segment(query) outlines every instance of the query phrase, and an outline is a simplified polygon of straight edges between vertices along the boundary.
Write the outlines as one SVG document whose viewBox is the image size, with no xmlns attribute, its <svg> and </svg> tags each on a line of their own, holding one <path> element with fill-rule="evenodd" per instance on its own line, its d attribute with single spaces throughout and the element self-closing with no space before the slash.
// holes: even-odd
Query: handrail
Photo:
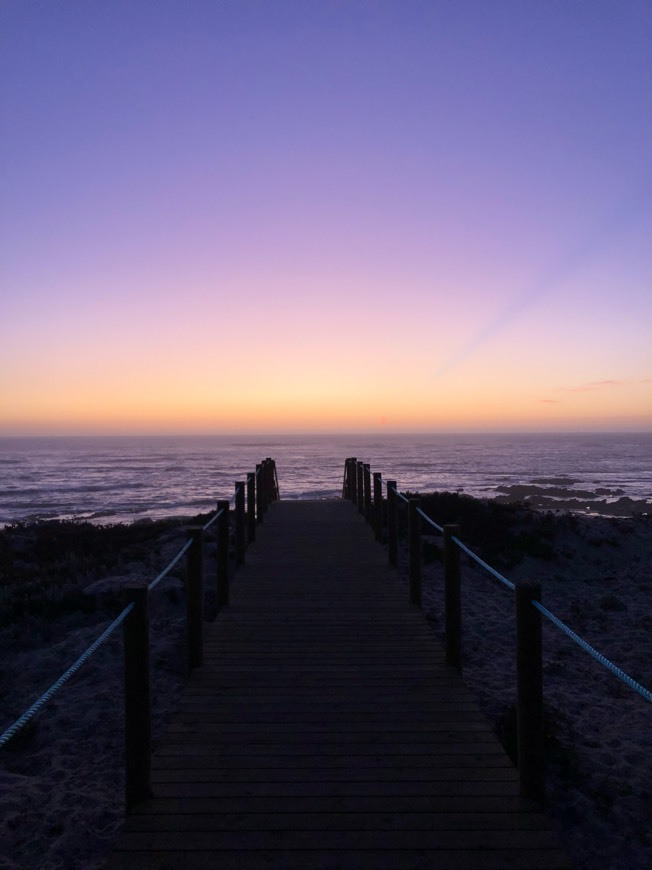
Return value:
<svg viewBox="0 0 652 870">
<path fill-rule="evenodd" d="M 513 591 L 515 590 L 515 584 L 510 581 L 497 571 L 485 562 L 465 545 L 457 536 L 452 536 L 451 540 L 464 552 L 482 567 L 495 577 L 508 588 Z"/>
<path fill-rule="evenodd" d="M 409 503 L 409 498 L 407 497 L 397 489 L 393 488 L 394 493 L 405 503 Z"/>
<path fill-rule="evenodd" d="M 612 673 L 619 679 L 649 702 L 652 702 L 652 693 L 647 689 L 628 675 L 573 631 L 554 614 L 546 608 L 537 600 L 531 600 L 532 605 L 544 616 L 578 645 Z"/>
<path fill-rule="evenodd" d="M 459 527 L 455 525 L 440 526 L 420 508 L 418 496 L 409 498 L 400 492 L 395 481 L 387 482 L 387 512 L 383 508 L 381 488 L 379 497 L 375 494 L 373 510 L 363 509 L 360 488 L 361 468 L 366 482 L 369 476 L 369 465 L 352 458 L 346 460 L 343 496 L 352 500 L 367 520 L 375 526 L 377 539 L 383 541 L 383 516 L 387 516 L 388 557 L 390 565 L 397 565 L 398 524 L 397 513 L 397 499 L 408 505 L 408 570 L 410 603 L 421 606 L 421 519 L 444 535 L 445 626 L 446 662 L 462 671 L 462 629 L 459 551 L 463 552 L 515 594 L 517 639 L 516 657 L 517 661 L 518 764 L 522 795 L 542 801 L 544 788 L 543 694 L 542 671 L 541 614 L 614 675 L 648 702 L 652 702 L 652 692 L 636 681 L 579 636 L 540 602 L 540 584 L 527 581 L 511 582 L 466 546 L 459 537 Z M 380 480 L 381 474 L 374 474 L 374 479 Z"/>
<path fill-rule="evenodd" d="M 0 748 L 5 746 L 48 702 L 89 659 L 95 652 L 125 620 L 134 608 L 134 603 L 129 603 L 104 631 L 52 685 L 49 689 L 45 692 L 10 726 L 0 736 Z M 147 591 L 151 592 L 172 570 L 193 545 L 195 539 L 191 536 L 179 551 L 159 574 L 147 587 Z M 209 521 L 200 527 L 202 532 L 207 530 L 223 515 L 224 509 L 218 509 Z M 278 479 L 276 475 L 276 463 L 272 460 L 266 460 L 267 464 L 271 462 L 276 481 L 276 496 L 278 499 Z M 238 486 L 231 502 L 235 500 L 242 487 Z M 262 522 L 262 514 L 257 519 Z"/>
<path fill-rule="evenodd" d="M 218 519 L 222 514 L 222 510 L 217 510 L 213 517 L 202 527 L 204 531 L 208 530 Z"/>
<path fill-rule="evenodd" d="M 0 748 L 8 743 L 45 705 L 82 666 L 124 621 L 133 608 L 134 604 L 129 604 L 97 639 L 91 644 L 53 685 L 45 692 L 8 728 L 0 736 Z"/>
<path fill-rule="evenodd" d="M 417 508 L 417 512 L 421 517 L 438 531 L 443 534 L 444 530 L 442 526 L 439 525 L 426 514 L 421 508 Z"/>
<path fill-rule="evenodd" d="M 180 560 L 184 554 L 188 551 L 192 544 L 192 539 L 189 539 L 177 554 L 167 566 L 148 586 L 149 591 L 153 590 L 167 575 L 175 566 Z"/>
<path fill-rule="evenodd" d="M 646 700 L 652 702 L 652 692 L 633 679 L 569 628 L 554 614 L 534 599 L 531 604 L 538 610 L 558 628 L 612 673 Z M 515 591 L 516 585 L 482 559 L 467 546 L 463 542 L 457 535 L 452 535 L 451 540 L 462 551 L 511 591 Z M 417 513 L 430 524 L 443 533 L 444 529 L 432 520 L 421 508 L 417 508 Z M 410 500 L 402 494 L 397 488 L 393 489 L 394 493 L 408 504 Z"/>
</svg>

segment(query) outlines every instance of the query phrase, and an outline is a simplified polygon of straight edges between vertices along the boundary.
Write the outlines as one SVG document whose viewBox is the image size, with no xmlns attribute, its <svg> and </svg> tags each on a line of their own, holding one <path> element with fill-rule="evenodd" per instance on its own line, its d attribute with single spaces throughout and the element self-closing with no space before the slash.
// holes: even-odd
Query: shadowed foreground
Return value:
<svg viewBox="0 0 652 870">
<path fill-rule="evenodd" d="M 324 868 L 566 868 L 571 866 L 545 816 L 519 797 L 518 776 L 458 675 L 449 668 L 420 611 L 407 604 L 407 594 L 364 521 L 347 501 L 275 502 L 264 520 L 231 593 L 231 603 L 207 629 L 203 666 L 194 672 L 166 737 L 153 758 L 153 798 L 135 808 L 119 838 L 108 868 Z"/>
</svg>

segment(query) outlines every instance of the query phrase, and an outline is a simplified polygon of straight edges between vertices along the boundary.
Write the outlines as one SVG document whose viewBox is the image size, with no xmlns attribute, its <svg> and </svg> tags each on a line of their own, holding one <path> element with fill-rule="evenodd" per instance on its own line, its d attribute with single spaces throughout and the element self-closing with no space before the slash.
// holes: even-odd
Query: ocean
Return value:
<svg viewBox="0 0 652 870">
<path fill-rule="evenodd" d="M 0 437 L 0 526 L 20 521 L 75 518 L 100 523 L 125 522 L 150 517 L 189 516 L 214 509 L 217 498 L 231 498 L 235 484 L 267 456 L 276 459 L 281 498 L 327 498 L 341 495 L 345 458 L 352 456 L 371 464 L 371 470 L 381 472 L 384 480 L 395 478 L 401 491 L 457 491 L 481 497 L 544 499 L 538 506 L 569 506 L 590 511 L 598 504 L 602 513 L 633 500 L 638 511 L 652 507 L 652 433 L 576 434 L 377 434 L 373 435 L 193 436 L 32 437 Z"/>
</svg>

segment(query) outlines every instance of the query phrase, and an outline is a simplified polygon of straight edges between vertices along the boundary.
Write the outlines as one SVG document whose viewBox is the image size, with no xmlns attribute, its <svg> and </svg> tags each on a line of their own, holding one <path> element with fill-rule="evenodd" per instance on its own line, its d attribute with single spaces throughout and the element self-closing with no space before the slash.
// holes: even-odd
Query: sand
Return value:
<svg viewBox="0 0 652 870">
<path fill-rule="evenodd" d="M 121 631 L 117 632 L 20 736 L 0 752 L 0 868 L 94 870 L 103 866 L 123 818 Z M 544 622 L 545 700 L 551 741 L 546 786 L 548 807 L 577 868 L 652 868 L 652 706 L 607 672 L 551 625 Z M 579 516 L 571 521 L 563 514 L 550 520 L 554 528 L 552 558 L 527 557 L 504 573 L 512 580 L 525 577 L 541 579 L 544 604 L 618 665 L 649 688 L 652 681 L 652 521 L 645 517 L 617 518 Z M 112 576 L 86 576 L 83 583 L 100 605 L 94 613 L 69 612 L 50 619 L 32 616 L 0 629 L 0 725 L 3 729 L 95 639 L 118 609 L 112 589 L 133 578 L 149 581 L 185 541 L 182 527 L 161 533 L 156 564 L 145 558 L 126 560 Z M 464 676 L 483 709 L 510 743 L 514 699 L 513 600 L 507 589 L 463 559 Z M 176 570 L 151 596 L 154 738 L 160 735 L 177 701 L 184 680 L 184 607 L 182 573 Z M 424 604 L 436 635 L 442 636 L 442 567 L 436 559 L 424 565 Z M 207 571 L 212 569 L 210 546 L 207 552 Z M 406 582 L 404 565 L 396 582 Z M 438 538 L 431 538 L 432 550 L 437 551 Z"/>
</svg>

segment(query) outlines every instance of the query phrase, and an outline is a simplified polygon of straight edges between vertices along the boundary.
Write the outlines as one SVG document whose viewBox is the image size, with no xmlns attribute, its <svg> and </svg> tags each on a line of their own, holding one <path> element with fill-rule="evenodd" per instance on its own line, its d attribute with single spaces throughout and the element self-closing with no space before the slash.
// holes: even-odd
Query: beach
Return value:
<svg viewBox="0 0 652 870">
<path fill-rule="evenodd" d="M 27 727 L 0 752 L 0 868 L 100 870 L 123 819 L 123 724 L 121 631 L 117 631 Z M 652 707 L 544 620 L 544 688 L 548 750 L 546 798 L 549 811 L 577 868 L 646 868 L 652 865 Z M 120 608 L 120 586 L 134 579 L 149 583 L 185 542 L 185 524 L 180 520 L 132 525 L 130 533 L 55 523 L 44 538 L 32 525 L 10 527 L 0 532 L 2 571 L 16 577 L 40 576 L 32 597 L 47 599 L 48 606 L 19 609 L 0 628 L 0 705 L 4 729 L 101 633 Z M 648 516 L 616 518 L 558 512 L 552 515 L 508 506 L 511 538 L 504 537 L 502 553 L 483 540 L 476 548 L 472 536 L 474 507 L 469 501 L 465 542 L 512 581 L 525 577 L 542 581 L 542 602 L 593 646 L 649 689 L 652 682 L 652 527 Z M 463 557 L 463 596 L 464 678 L 508 748 L 513 747 L 513 706 L 515 698 L 513 598 L 504 586 Z M 182 566 L 177 568 L 150 595 L 152 691 L 154 741 L 161 735 L 179 697 L 185 674 L 185 607 Z M 438 642 L 442 639 L 443 578 L 438 535 L 432 534 L 424 542 L 424 609 Z M 214 544 L 206 545 L 206 573 L 214 572 Z M 406 566 L 403 554 L 395 582 L 406 583 Z M 60 585 L 48 593 L 47 576 Z"/>
<path fill-rule="evenodd" d="M 652 868 L 652 705 L 609 672 L 547 620 L 543 619 L 544 698 L 547 762 L 546 777 L 546 806 L 577 869 Z M 581 637 L 649 690 L 652 685 L 652 521 L 646 517 L 615 518 L 562 514 L 550 521 L 551 552 L 538 557 L 526 555 L 518 564 L 502 572 L 511 582 L 524 578 L 541 582 L 542 603 Z M 468 559 L 462 558 L 463 676 L 506 746 L 515 751 L 515 631 L 513 593 Z M 434 561 L 424 568 L 424 608 L 439 639 L 443 642 L 443 572 L 440 564 Z"/>
</svg>

